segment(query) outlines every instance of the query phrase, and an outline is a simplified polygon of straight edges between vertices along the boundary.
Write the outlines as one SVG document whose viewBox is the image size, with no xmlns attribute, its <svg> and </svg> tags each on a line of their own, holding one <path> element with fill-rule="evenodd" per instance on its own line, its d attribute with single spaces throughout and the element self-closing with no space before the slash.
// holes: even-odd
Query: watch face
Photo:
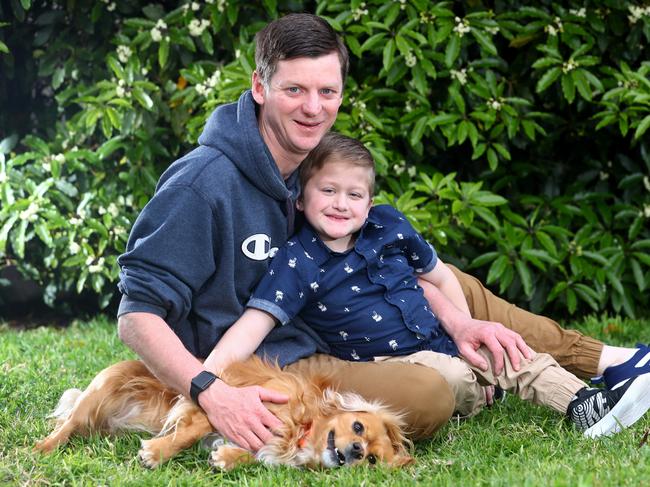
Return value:
<svg viewBox="0 0 650 487">
<path fill-rule="evenodd" d="M 204 390 L 215 380 L 215 376 L 209 372 L 204 371 L 197 375 L 193 381 L 196 385 L 198 387 L 202 390 Z"/>
</svg>

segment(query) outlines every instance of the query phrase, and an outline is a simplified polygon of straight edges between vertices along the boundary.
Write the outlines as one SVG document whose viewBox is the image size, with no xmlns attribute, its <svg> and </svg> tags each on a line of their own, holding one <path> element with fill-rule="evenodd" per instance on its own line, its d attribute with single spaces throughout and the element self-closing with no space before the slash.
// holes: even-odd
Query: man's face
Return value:
<svg viewBox="0 0 650 487">
<path fill-rule="evenodd" d="M 303 57 L 279 61 L 277 68 L 267 87 L 263 85 L 257 73 L 253 74 L 253 97 L 261 107 L 258 119 L 261 133 L 277 163 L 291 162 L 296 167 L 317 144 L 334 123 L 342 98 L 342 83 L 340 62 L 337 54 L 333 53 L 315 58 Z"/>
</svg>

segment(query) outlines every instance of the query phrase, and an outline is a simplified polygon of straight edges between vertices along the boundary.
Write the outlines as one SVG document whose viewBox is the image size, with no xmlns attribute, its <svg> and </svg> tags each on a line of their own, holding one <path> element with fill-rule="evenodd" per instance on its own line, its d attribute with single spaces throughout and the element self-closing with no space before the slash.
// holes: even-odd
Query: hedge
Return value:
<svg viewBox="0 0 650 487">
<path fill-rule="evenodd" d="M 123 251 L 130 226 L 152 193 L 157 177 L 172 161 L 192 147 L 213 107 L 234 100 L 251 84 L 254 33 L 269 20 L 295 10 L 322 14 L 343 36 L 352 54 L 351 71 L 336 129 L 364 141 L 376 157 L 381 190 L 376 201 L 391 203 L 405 212 L 445 259 L 483 278 L 497 292 L 530 309 L 562 316 L 587 311 L 648 315 L 650 276 L 650 61 L 650 6 L 626 1 L 539 2 L 507 1 L 432 2 L 423 0 L 312 2 L 267 0 L 254 4 L 231 0 L 143 3 L 136 1 L 49 1 L 13 0 L 0 3 L 0 135 L 0 265 L 13 263 L 43 286 L 46 301 L 56 307 L 70 292 L 92 297 L 101 309 L 116 300 L 117 256 Z"/>
</svg>

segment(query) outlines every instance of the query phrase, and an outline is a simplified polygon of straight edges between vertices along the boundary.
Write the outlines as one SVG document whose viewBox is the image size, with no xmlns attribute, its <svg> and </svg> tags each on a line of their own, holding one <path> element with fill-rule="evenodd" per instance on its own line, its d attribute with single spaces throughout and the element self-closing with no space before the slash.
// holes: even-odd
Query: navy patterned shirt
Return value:
<svg viewBox="0 0 650 487">
<path fill-rule="evenodd" d="M 417 283 L 416 274 L 425 273 L 433 269 L 437 261 L 436 251 L 414 229 L 402 213 L 388 205 L 371 207 L 368 218 L 360 232 L 353 248 L 343 253 L 334 252 L 324 244 L 308 223 L 278 251 L 247 305 L 270 313 L 283 325 L 298 315 L 321 336 L 330 347 L 333 355 L 346 360 L 372 360 L 374 356 L 405 355 L 422 350 L 430 350 L 458 356 L 458 349 L 428 306 L 421 287 Z"/>
</svg>

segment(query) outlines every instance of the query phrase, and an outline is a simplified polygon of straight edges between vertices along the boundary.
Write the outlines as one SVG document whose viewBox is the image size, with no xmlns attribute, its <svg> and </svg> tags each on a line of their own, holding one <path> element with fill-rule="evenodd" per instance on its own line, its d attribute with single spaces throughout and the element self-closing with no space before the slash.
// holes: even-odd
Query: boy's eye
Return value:
<svg viewBox="0 0 650 487">
<path fill-rule="evenodd" d="M 334 192 L 335 191 L 331 188 L 324 188 L 322 191 L 323 193 L 328 194 L 333 194 Z"/>
<path fill-rule="evenodd" d="M 351 193 L 351 195 L 350 196 L 355 199 L 359 199 L 363 197 L 362 196 L 360 193 Z"/>
</svg>

